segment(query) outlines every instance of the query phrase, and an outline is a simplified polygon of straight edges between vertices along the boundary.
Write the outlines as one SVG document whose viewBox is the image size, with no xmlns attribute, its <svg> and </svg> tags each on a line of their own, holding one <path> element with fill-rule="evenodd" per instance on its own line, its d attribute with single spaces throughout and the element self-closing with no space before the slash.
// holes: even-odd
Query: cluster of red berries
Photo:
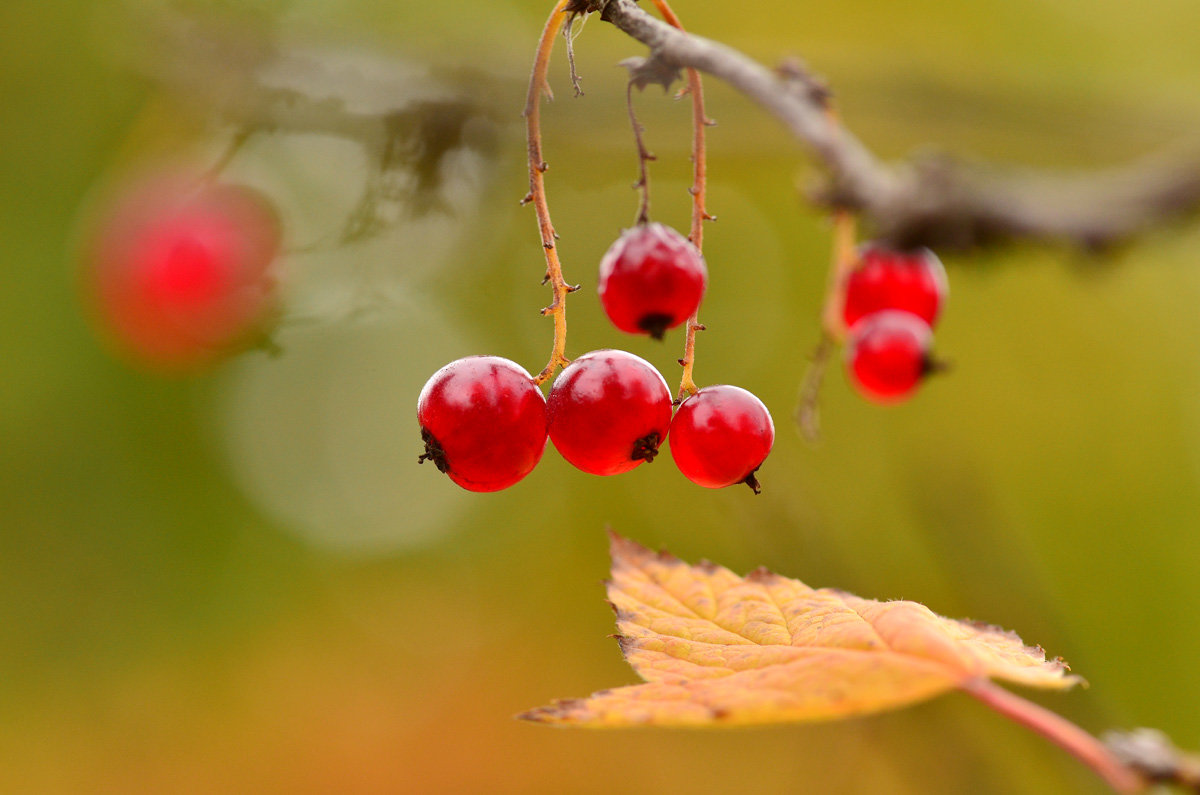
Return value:
<svg viewBox="0 0 1200 795">
<path fill-rule="evenodd" d="M 96 218 L 83 253 L 81 279 L 96 320 L 108 337 L 130 358 L 161 371 L 192 371 L 208 364 L 261 334 L 274 309 L 274 281 L 269 268 L 280 252 L 281 224 L 269 201 L 261 193 L 246 187 L 200 180 L 193 175 L 166 173 L 133 185 Z"/>
<path fill-rule="evenodd" d="M 937 367 L 931 355 L 932 329 L 938 318 L 948 292 L 946 273 L 938 258 L 928 249 L 900 252 L 869 244 L 860 251 L 858 267 L 848 275 L 844 291 L 843 319 L 847 328 L 846 365 L 851 380 L 863 395 L 877 402 L 888 403 L 905 399 L 914 392 L 922 379 Z"/>
<path fill-rule="evenodd" d="M 426 451 L 418 460 L 430 460 L 462 488 L 483 492 L 501 490 L 519 481 L 538 464 L 548 438 L 567 461 L 583 471 L 598 475 L 616 475 L 653 460 L 666 439 L 680 472 L 700 486 L 719 488 L 742 482 L 759 491 L 755 473 L 773 446 L 774 428 L 769 412 L 759 399 L 739 386 L 708 386 L 685 398 L 674 412 L 670 389 L 662 375 L 649 362 L 628 352 L 605 349 L 584 354 L 562 369 L 545 399 L 529 372 L 511 361 L 493 356 L 472 356 L 452 362 L 436 372 L 425 385 L 418 400 L 418 418 Z M 657 224 L 644 224 L 625 232 L 603 257 L 600 268 L 600 296 L 607 314 L 620 330 L 657 336 L 685 321 L 698 309 L 708 277 L 701 253 L 676 231 Z"/>
</svg>

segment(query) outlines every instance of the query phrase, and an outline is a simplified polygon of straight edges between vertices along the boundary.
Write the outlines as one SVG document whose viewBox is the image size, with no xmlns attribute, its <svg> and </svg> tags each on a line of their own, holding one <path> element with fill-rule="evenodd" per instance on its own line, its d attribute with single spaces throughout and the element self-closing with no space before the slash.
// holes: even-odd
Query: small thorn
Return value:
<svg viewBox="0 0 1200 795">
<path fill-rule="evenodd" d="M 540 315 L 544 316 L 552 314 L 554 310 L 554 306 L 545 307 L 540 310 Z"/>
<path fill-rule="evenodd" d="M 686 366 L 686 362 L 684 359 L 680 358 L 681 359 L 677 359 L 677 363 L 681 366 Z"/>
<path fill-rule="evenodd" d="M 533 201 L 533 195 L 532 191 L 524 196 L 520 201 L 520 206 L 524 206 L 528 204 Z"/>
<path fill-rule="evenodd" d="M 704 125 L 709 127 L 713 127 L 717 126 L 717 120 L 710 118 L 706 118 L 704 121 Z"/>
<path fill-rule="evenodd" d="M 577 291 L 581 288 L 581 284 L 574 285 L 566 285 L 565 289 L 567 293 L 572 293 Z"/>
<path fill-rule="evenodd" d="M 539 284 L 544 285 L 550 281 L 551 277 L 550 273 L 547 270 L 547 272 Z"/>
<path fill-rule="evenodd" d="M 697 323 L 692 327 L 698 331 L 707 331 L 707 325 Z"/>
<path fill-rule="evenodd" d="M 717 220 L 717 216 L 705 212 L 703 216 L 703 220 L 714 222 Z"/>
<path fill-rule="evenodd" d="M 549 163 L 545 161 L 541 161 L 537 166 L 538 171 L 545 173 L 549 167 Z"/>
<path fill-rule="evenodd" d="M 688 188 L 688 192 L 691 196 L 695 196 L 699 194 L 699 189 L 695 186 L 691 186 Z"/>
</svg>

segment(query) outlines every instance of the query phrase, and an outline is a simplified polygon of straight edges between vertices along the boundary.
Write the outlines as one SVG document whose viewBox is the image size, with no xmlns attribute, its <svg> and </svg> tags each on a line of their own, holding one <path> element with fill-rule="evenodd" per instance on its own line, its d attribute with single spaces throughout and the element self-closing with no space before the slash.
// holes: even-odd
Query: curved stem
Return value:
<svg viewBox="0 0 1200 795">
<path fill-rule="evenodd" d="M 522 203 L 533 203 L 537 214 L 540 236 L 546 263 L 546 275 L 544 281 L 550 283 L 553 294 L 552 304 L 542 310 L 542 315 L 552 315 L 554 322 L 554 341 L 549 361 L 534 380 L 539 386 L 551 377 L 556 369 L 569 363 L 565 355 L 566 333 L 565 296 L 576 288 L 565 284 L 556 248 L 556 235 L 551 220 L 544 187 L 544 173 L 548 166 L 543 157 L 540 129 L 540 100 L 543 92 L 552 97 L 547 81 L 547 70 L 555 38 L 566 20 L 566 10 L 572 0 L 557 0 L 539 40 L 532 71 L 523 115 L 526 121 L 530 189 Z"/>
<path fill-rule="evenodd" d="M 829 362 L 834 352 L 836 341 L 829 333 L 823 330 L 820 339 L 811 355 L 809 364 L 802 381 L 795 416 L 795 420 L 804 438 L 813 444 L 820 439 L 820 424 L 819 401 L 820 391 Z"/>
<path fill-rule="evenodd" d="M 844 341 L 847 330 L 843 315 L 847 280 L 854 269 L 858 267 L 859 259 L 856 245 L 857 219 L 848 209 L 839 207 L 832 212 L 832 253 L 821 318 L 822 328 L 821 338 L 814 351 L 802 382 L 796 416 L 796 420 L 803 436 L 810 442 L 816 442 L 820 435 L 819 396 L 828 364 L 836 346 Z M 825 103 L 826 115 L 832 124 L 838 125 L 838 117 L 826 93 L 821 100 Z M 807 80 L 807 76 L 797 70 L 795 78 Z"/>
<path fill-rule="evenodd" d="M 705 112 L 702 80 L 697 69 L 688 67 L 686 71 L 688 86 L 687 90 L 691 97 L 693 113 L 693 143 L 692 150 L 693 172 L 693 184 L 690 190 L 693 201 L 689 239 L 702 254 L 703 244 L 703 221 L 716 219 L 706 211 L 707 168 L 706 163 L 706 127 L 712 124 Z M 698 310 L 687 320 L 684 355 L 679 361 L 683 368 L 678 396 L 682 398 L 698 391 L 694 378 L 695 346 L 696 333 L 705 328 L 698 320 Z M 666 0 L 654 0 L 655 6 L 668 24 L 681 31 L 685 30 Z"/>
<path fill-rule="evenodd" d="M 1116 793 L 1136 793 L 1144 790 L 1148 783 L 1132 770 L 1120 762 L 1100 740 L 1061 716 L 1013 693 L 987 679 L 980 678 L 970 680 L 961 685 L 961 689 L 1001 714 L 1034 731 L 1058 745 L 1102 777 Z"/>
<path fill-rule="evenodd" d="M 634 187 L 640 191 L 641 197 L 635 224 L 641 226 L 649 223 L 649 211 L 650 203 L 648 162 L 657 159 L 646 148 L 643 135 L 644 129 L 637 119 L 633 103 L 633 95 L 634 79 L 627 82 L 627 107 L 638 153 L 639 165 L 639 178 Z"/>
</svg>

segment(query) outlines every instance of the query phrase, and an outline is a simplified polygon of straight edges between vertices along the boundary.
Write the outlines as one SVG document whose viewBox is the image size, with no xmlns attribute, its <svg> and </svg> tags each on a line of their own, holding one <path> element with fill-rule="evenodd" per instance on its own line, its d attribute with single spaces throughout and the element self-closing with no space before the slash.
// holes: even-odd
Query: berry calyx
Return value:
<svg viewBox="0 0 1200 795">
<path fill-rule="evenodd" d="M 647 223 L 625 230 L 607 251 L 600 262 L 598 287 L 600 298 L 606 314 L 617 328 L 628 333 L 647 334 L 661 340 L 666 330 L 680 325 L 696 312 L 704 295 L 707 279 L 707 270 L 703 257 L 693 244 L 675 230 L 658 223 Z"/>
<path fill-rule="evenodd" d="M 682 474 L 694 483 L 707 488 L 719 488 L 745 482 L 757 494 L 762 490 L 755 474 L 771 450 L 774 439 L 773 421 L 765 405 L 752 393 L 740 387 L 728 385 L 717 385 L 703 388 L 683 401 L 672 420 L 669 439 L 671 455 Z"/>
<path fill-rule="evenodd" d="M 274 308 L 274 282 L 267 269 L 279 253 L 281 233 L 279 220 L 268 200 L 255 190 L 237 185 L 197 184 L 193 178 L 172 173 L 133 187 L 95 220 L 83 253 L 82 284 L 100 326 L 122 351 L 143 364 L 165 371 L 190 371 L 207 365 L 261 333 Z"/>
<path fill-rule="evenodd" d="M 665 379 L 649 362 L 628 352 L 604 349 L 590 352 L 577 358 L 558 375 L 547 400 L 550 439 L 566 460 L 583 471 L 598 475 L 614 475 L 633 469 L 645 461 L 652 461 L 667 436 L 671 420 L 671 394 Z"/>
<path fill-rule="evenodd" d="M 907 311 L 922 319 L 931 327 L 935 324 L 948 293 L 948 282 L 944 268 L 936 256 L 928 249 L 900 252 L 869 244 L 861 249 L 859 266 L 846 278 L 843 320 L 848 328 L 869 314 L 890 309 Z"/>
<path fill-rule="evenodd" d="M 431 461 L 455 483 L 471 492 L 491 492 L 507 488 L 524 478 L 536 465 L 542 456 L 547 438 L 546 401 L 529 373 L 515 362 L 497 356 L 472 356 L 457 360 L 440 368 L 425 384 L 418 399 L 417 414 L 425 449 L 418 462 Z"/>
<path fill-rule="evenodd" d="M 872 314 L 863 318 L 850 329 L 846 351 L 846 362 L 851 380 L 865 397 L 879 403 L 894 403 L 909 397 L 916 389 L 923 377 L 938 367 L 931 357 L 932 333 L 927 323 L 921 318 L 909 312 L 890 310 Z"/>
</svg>

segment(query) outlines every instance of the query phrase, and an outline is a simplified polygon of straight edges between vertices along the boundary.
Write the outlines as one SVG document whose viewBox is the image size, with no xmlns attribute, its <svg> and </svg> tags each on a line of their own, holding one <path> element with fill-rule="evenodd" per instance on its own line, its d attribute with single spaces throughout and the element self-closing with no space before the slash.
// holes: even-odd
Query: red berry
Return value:
<svg viewBox="0 0 1200 795">
<path fill-rule="evenodd" d="M 490 492 L 507 488 L 527 475 L 541 459 L 547 439 L 546 401 L 528 372 L 512 361 L 497 356 L 472 356 L 457 360 L 439 369 L 425 384 L 418 399 L 417 415 L 426 449 L 418 461 L 430 460 L 455 483 L 469 491 Z"/>
<path fill-rule="evenodd" d="M 98 218 L 84 251 L 82 280 L 100 324 L 118 346 L 136 359 L 157 369 L 187 371 L 209 364 L 261 330 L 273 307 L 274 285 L 267 268 L 280 250 L 280 223 L 267 198 L 248 188 L 230 185 L 197 184 L 195 178 L 172 174 L 134 187 Z"/>
<path fill-rule="evenodd" d="M 931 370 L 930 348 L 932 343 L 932 330 L 922 319 L 908 312 L 889 310 L 868 315 L 850 329 L 846 351 L 848 371 L 854 384 L 865 397 L 880 403 L 898 402 L 913 394 L 921 379 Z"/>
<path fill-rule="evenodd" d="M 670 428 L 670 450 L 677 467 L 692 482 L 707 488 L 720 488 L 743 482 L 749 485 L 757 494 L 761 488 L 754 474 L 770 452 L 774 439 L 773 421 L 766 407 L 755 395 L 739 387 L 727 385 L 707 386 L 683 401 L 676 412 Z"/>
<path fill-rule="evenodd" d="M 654 458 L 670 427 L 672 398 L 666 381 L 652 365 L 635 355 L 619 350 L 597 350 L 578 357 L 558 375 L 547 400 L 550 439 L 566 460 L 585 472 L 598 475 L 612 475 L 627 471 Z"/>
<path fill-rule="evenodd" d="M 936 256 L 927 249 L 899 252 L 868 244 L 861 250 L 859 267 L 850 274 L 846 283 L 843 319 L 848 328 L 865 316 L 882 310 L 893 309 L 908 311 L 922 319 L 932 327 L 937 319 L 948 292 L 948 282 L 944 268 Z"/>
<path fill-rule="evenodd" d="M 657 223 L 649 223 L 626 230 L 604 255 L 600 263 L 599 294 L 606 313 L 615 326 L 625 332 L 647 334 L 660 340 L 667 329 L 677 327 L 697 311 L 704 294 L 708 272 L 703 257 L 694 245 L 676 231 Z"/>
</svg>

